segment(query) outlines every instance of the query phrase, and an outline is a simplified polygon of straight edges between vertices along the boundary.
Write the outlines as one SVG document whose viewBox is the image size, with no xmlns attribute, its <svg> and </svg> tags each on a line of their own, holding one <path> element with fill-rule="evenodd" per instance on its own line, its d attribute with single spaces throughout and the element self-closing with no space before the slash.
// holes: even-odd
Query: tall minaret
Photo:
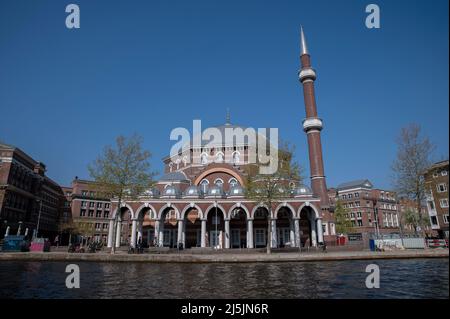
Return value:
<svg viewBox="0 0 450 319">
<path fill-rule="evenodd" d="M 305 108 L 306 110 L 306 117 L 303 122 L 303 128 L 307 135 L 309 153 L 311 184 L 312 189 L 314 194 L 320 197 L 322 210 L 329 207 L 329 201 L 324 171 L 321 141 L 322 120 L 318 117 L 316 104 L 315 100 L 314 83 L 316 79 L 316 74 L 310 63 L 310 57 L 306 43 L 303 28 L 301 28 L 301 53 L 300 57 L 301 61 L 301 68 L 299 72 L 299 79 L 303 86 Z"/>
</svg>

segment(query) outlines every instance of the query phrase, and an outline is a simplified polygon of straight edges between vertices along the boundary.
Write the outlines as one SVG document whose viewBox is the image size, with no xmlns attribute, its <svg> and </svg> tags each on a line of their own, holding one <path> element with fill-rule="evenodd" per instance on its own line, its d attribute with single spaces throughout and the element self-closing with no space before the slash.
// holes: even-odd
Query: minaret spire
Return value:
<svg viewBox="0 0 450 319">
<path fill-rule="evenodd" d="M 306 42 L 306 39 L 304 33 L 302 25 L 301 27 L 301 55 L 304 55 L 309 54 Z"/>
<path fill-rule="evenodd" d="M 230 116 L 230 110 L 231 109 L 227 108 L 226 119 L 226 125 L 231 125 Z"/>
<path fill-rule="evenodd" d="M 324 170 L 322 150 L 321 139 L 321 132 L 323 125 L 322 121 L 318 116 L 315 98 L 314 82 L 316 79 L 316 73 L 311 66 L 310 56 L 307 49 L 303 28 L 301 28 L 301 53 L 300 57 L 301 63 L 301 68 L 299 72 L 299 79 L 302 84 L 303 88 L 306 117 L 303 122 L 303 128 L 307 136 L 309 153 L 311 185 L 315 195 L 320 197 L 322 209 L 327 209 L 329 206 L 329 201 Z"/>
</svg>

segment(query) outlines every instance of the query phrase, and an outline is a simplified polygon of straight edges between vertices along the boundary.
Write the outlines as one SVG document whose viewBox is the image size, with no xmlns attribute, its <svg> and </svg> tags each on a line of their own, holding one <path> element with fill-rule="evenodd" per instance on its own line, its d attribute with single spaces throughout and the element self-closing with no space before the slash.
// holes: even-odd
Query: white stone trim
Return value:
<svg viewBox="0 0 450 319">
<path fill-rule="evenodd" d="M 305 80 L 314 81 L 316 78 L 316 72 L 311 68 L 303 68 L 305 69 L 301 69 L 299 73 L 299 79 L 302 84 Z"/>
<path fill-rule="evenodd" d="M 303 122 L 303 129 L 306 131 L 308 131 L 312 129 L 321 130 L 323 126 L 323 123 L 321 119 L 319 118 L 306 118 Z"/>
</svg>

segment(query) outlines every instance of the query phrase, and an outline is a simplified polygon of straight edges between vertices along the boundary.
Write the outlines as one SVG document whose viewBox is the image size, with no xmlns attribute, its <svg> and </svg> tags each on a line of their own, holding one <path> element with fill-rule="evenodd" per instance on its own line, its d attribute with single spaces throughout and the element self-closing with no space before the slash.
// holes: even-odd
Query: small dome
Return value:
<svg viewBox="0 0 450 319">
<path fill-rule="evenodd" d="M 229 196 L 243 196 L 244 194 L 244 189 L 239 185 L 234 185 L 236 186 L 231 187 L 229 192 Z"/>
<path fill-rule="evenodd" d="M 166 187 L 163 192 L 163 196 L 165 196 L 176 197 L 180 195 L 180 192 L 178 188 L 172 185 L 170 185 Z"/>
<path fill-rule="evenodd" d="M 218 197 L 220 196 L 221 197 L 225 195 L 223 190 L 222 187 L 216 185 L 212 185 L 214 186 L 209 187 L 207 191 L 207 195 L 209 196 Z"/>
<path fill-rule="evenodd" d="M 192 185 L 185 190 L 184 195 L 184 196 L 193 197 L 201 197 L 199 196 L 203 194 L 202 193 L 198 186 Z"/>
<path fill-rule="evenodd" d="M 158 197 L 160 194 L 159 190 L 155 188 L 150 188 L 146 190 L 145 190 L 142 195 L 142 196 L 149 197 Z"/>
<path fill-rule="evenodd" d="M 307 186 L 305 185 L 301 185 L 297 187 L 293 190 L 293 195 L 296 196 L 312 195 L 313 194 L 311 189 Z"/>
</svg>

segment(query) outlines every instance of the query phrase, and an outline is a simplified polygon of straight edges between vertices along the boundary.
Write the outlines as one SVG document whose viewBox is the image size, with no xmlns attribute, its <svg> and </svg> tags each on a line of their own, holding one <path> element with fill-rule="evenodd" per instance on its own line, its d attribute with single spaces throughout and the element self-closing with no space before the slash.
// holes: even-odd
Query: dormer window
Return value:
<svg viewBox="0 0 450 319">
<path fill-rule="evenodd" d="M 209 181 L 205 179 L 201 181 L 200 185 L 203 193 L 206 193 L 208 185 L 209 185 Z"/>
<path fill-rule="evenodd" d="M 237 185 L 238 183 L 236 179 L 235 178 L 231 178 L 228 183 L 229 183 L 230 186 L 233 187 Z"/>
<path fill-rule="evenodd" d="M 240 159 L 240 153 L 236 151 L 232 153 L 234 154 L 232 156 L 233 162 L 233 164 L 237 165 L 238 163 L 239 165 Z"/>
<path fill-rule="evenodd" d="M 214 181 L 214 183 L 215 185 L 221 187 L 222 187 L 224 183 L 222 179 L 218 178 Z"/>
<path fill-rule="evenodd" d="M 208 162 L 208 155 L 205 153 L 204 152 L 201 156 L 201 163 L 202 165 L 206 165 Z"/>
<path fill-rule="evenodd" d="M 216 155 L 216 162 L 218 163 L 222 163 L 224 160 L 224 154 L 222 152 L 218 152 Z"/>
</svg>

